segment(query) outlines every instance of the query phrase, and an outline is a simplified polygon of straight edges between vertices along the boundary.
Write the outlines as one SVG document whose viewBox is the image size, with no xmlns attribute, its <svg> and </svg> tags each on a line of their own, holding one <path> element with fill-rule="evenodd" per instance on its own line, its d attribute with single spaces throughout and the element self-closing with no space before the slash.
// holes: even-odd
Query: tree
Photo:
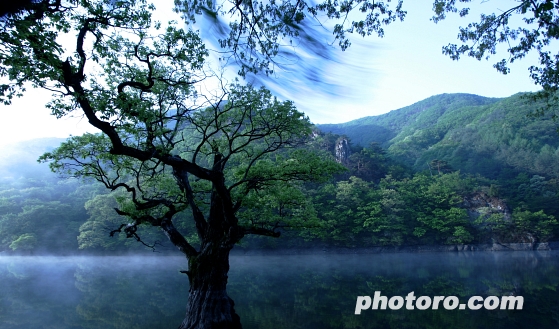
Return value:
<svg viewBox="0 0 559 329">
<path fill-rule="evenodd" d="M 51 7 L 55 6 L 60 1 L 51 2 L 48 0 L 39 1 L 27 0 L 22 0 L 15 2 L 5 2 L 1 4 L 0 11 L 0 18 L 8 16 L 15 15 L 24 11 L 33 11 L 39 13 L 42 11 L 48 10 L 50 6 Z"/>
<path fill-rule="evenodd" d="M 460 28 L 458 39 L 463 43 L 462 45 L 452 44 L 443 47 L 443 53 L 456 60 L 465 55 L 481 60 L 496 54 L 498 44 L 506 44 L 509 57 L 496 62 L 494 66 L 499 72 L 506 74 L 510 72 L 509 64 L 524 57 L 533 50 L 539 54 L 539 64 L 533 65 L 529 68 L 530 76 L 536 84 L 542 86 L 544 90 L 537 95 L 554 98 L 559 86 L 559 54 L 554 45 L 559 36 L 559 3 L 552 0 L 523 0 L 513 2 L 510 8 L 503 10 L 499 13 L 482 14 L 478 22 L 471 23 L 466 27 Z M 433 7 L 435 14 L 432 21 L 437 22 L 446 18 L 447 13 L 458 13 L 462 17 L 469 14 L 470 8 L 464 5 L 458 6 L 456 0 L 435 0 Z M 467 3 L 472 0 L 459 0 L 458 3 Z M 520 16 L 517 24 L 514 19 L 515 15 Z"/>
<path fill-rule="evenodd" d="M 431 173 L 436 170 L 439 175 L 443 173 L 447 173 L 452 171 L 451 167 L 446 161 L 437 159 L 433 159 L 430 163 L 428 163 L 429 170 Z"/>
<path fill-rule="evenodd" d="M 279 237 L 281 228 L 287 227 L 315 225 L 314 212 L 299 190 L 299 182 L 325 179 L 340 169 L 338 164 L 317 154 L 300 150 L 296 147 L 304 144 L 311 130 L 310 122 L 288 102 L 276 101 L 267 90 L 236 86 L 228 95 L 228 101 L 209 108 L 189 111 L 178 116 L 173 108 L 159 109 L 158 118 L 162 123 L 158 138 L 150 139 L 150 132 L 136 125 L 114 131 L 124 144 L 138 152 L 149 152 L 142 147 L 150 148 L 154 156 L 138 158 L 116 154 L 109 138 L 102 135 L 87 135 L 71 138 L 56 150 L 43 156 L 41 160 L 52 161 L 52 169 L 80 177 L 93 177 L 112 190 L 123 189 L 129 194 L 120 198 L 117 213 L 131 219 L 110 233 L 121 232 L 144 243 L 137 231 L 142 224 L 161 228 L 168 238 L 188 259 L 188 275 L 191 288 L 183 328 L 241 327 L 226 290 L 229 251 L 245 236 L 251 234 Z M 181 232 L 176 228 L 175 219 L 188 209 L 195 226 L 199 248 L 186 237 L 193 232 Z M 184 128 L 168 128 L 178 120 Z"/>
<path fill-rule="evenodd" d="M 27 82 L 54 91 L 55 97 L 48 107 L 59 117 L 79 110 L 103 134 L 89 134 L 71 138 L 56 150 L 43 156 L 42 161 L 52 161 L 52 169 L 74 176 L 97 179 L 109 189 L 126 191 L 128 196 L 120 198 L 117 213 L 131 219 L 110 233 L 121 232 L 144 243 L 137 231 L 141 225 L 158 226 L 187 258 L 190 290 L 186 316 L 181 328 L 239 328 L 240 321 L 226 292 L 229 251 L 245 236 L 251 234 L 278 237 L 284 227 L 315 225 L 310 203 L 296 195 L 301 181 L 325 179 L 340 169 L 339 165 L 315 152 L 304 152 L 296 148 L 305 144 L 311 134 L 311 122 L 288 101 L 282 102 L 274 98 L 269 91 L 241 85 L 223 86 L 215 98 L 196 93 L 195 84 L 208 78 L 202 67 L 207 51 L 195 32 L 182 30 L 171 24 L 164 29 L 157 23 L 152 25 L 150 12 L 153 8 L 140 1 L 108 2 L 60 4 L 42 20 L 23 14 L 10 16 L 5 23 L 1 56 L 3 72 L 13 83 L 4 89 L 9 97 Z M 177 229 L 173 219 L 189 209 L 200 244 L 198 248 Z M 56 39 L 58 32 L 68 33 L 72 28 L 77 30 L 76 51 L 64 60 L 65 51 Z M 20 245 L 32 237 L 22 237 Z"/>
<path fill-rule="evenodd" d="M 36 179 L 16 180 L 18 181 L 3 180 L 0 189 L 0 250 L 12 250 L 17 251 L 27 250 L 32 253 L 37 252 L 49 252 L 66 253 L 77 248 L 76 237 L 80 224 L 86 214 L 83 210 L 83 205 L 87 197 L 82 193 L 91 190 L 90 186 L 82 186 L 75 180 L 57 180 L 45 175 Z"/>
</svg>

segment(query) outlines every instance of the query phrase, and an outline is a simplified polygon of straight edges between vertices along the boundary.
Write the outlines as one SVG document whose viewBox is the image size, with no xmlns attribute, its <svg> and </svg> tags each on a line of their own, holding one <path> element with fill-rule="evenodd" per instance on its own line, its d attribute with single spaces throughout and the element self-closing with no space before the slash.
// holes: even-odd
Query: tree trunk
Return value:
<svg viewBox="0 0 559 329">
<path fill-rule="evenodd" d="M 229 269 L 229 257 L 230 247 L 223 247 L 216 243 L 210 243 L 203 246 L 200 254 L 189 259 L 189 269 L 187 273 L 189 277 L 190 287 L 186 313 L 186 316 L 179 329 L 241 329 L 240 317 L 235 313 L 233 300 L 227 295 L 226 288 L 228 278 L 227 274 Z"/>
</svg>

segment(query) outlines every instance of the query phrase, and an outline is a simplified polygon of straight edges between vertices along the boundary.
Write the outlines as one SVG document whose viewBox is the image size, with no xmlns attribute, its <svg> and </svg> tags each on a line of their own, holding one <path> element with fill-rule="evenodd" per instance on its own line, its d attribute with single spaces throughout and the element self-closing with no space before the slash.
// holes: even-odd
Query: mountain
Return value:
<svg viewBox="0 0 559 329">
<path fill-rule="evenodd" d="M 23 177 L 31 177 L 44 175 L 50 173 L 50 170 L 46 164 L 41 164 L 37 163 L 37 159 L 44 153 L 50 151 L 60 145 L 66 138 L 40 138 L 31 140 L 19 142 L 7 145 L 0 146 L 0 152 L 1 156 L 0 165 L 0 179 L 15 179 Z"/>
<path fill-rule="evenodd" d="M 318 125 L 320 131 L 347 136 L 354 145 L 368 146 L 372 143 L 378 143 L 385 148 L 389 156 L 412 167 L 416 170 L 429 170 L 433 160 L 443 161 L 455 169 L 492 178 L 508 176 L 520 172 L 542 175 L 550 177 L 559 177 L 559 136 L 556 131 L 557 126 L 552 113 L 537 117 L 532 115 L 546 106 L 543 102 L 536 102 L 526 97 L 530 94 L 518 94 L 505 98 L 489 98 L 468 94 L 444 94 L 434 96 L 409 106 L 382 115 L 367 117 L 341 124 L 332 124 Z"/>
<path fill-rule="evenodd" d="M 528 116 L 541 109 L 545 104 L 532 102 L 521 94 L 499 99 L 466 94 L 446 94 L 432 97 L 407 107 L 379 116 L 363 118 L 339 125 L 319 125 L 319 129 L 333 134 L 314 132 L 312 142 L 307 145 L 323 154 L 327 151 L 348 169 L 328 182 L 305 185 L 303 190 L 324 227 L 313 239 L 320 246 L 326 245 L 350 247 L 390 245 L 505 243 L 527 243 L 533 248 L 559 237 L 559 138 L 552 112 L 540 117 Z M 39 164 L 35 161 L 41 154 L 59 145 L 62 139 L 38 139 L 0 148 L 0 253 L 74 253 L 80 248 L 104 252 L 140 250 L 145 247 L 127 238 L 124 232 L 114 239 L 107 234 L 126 221 L 114 211 L 116 202 L 103 186 L 74 179 L 59 179 L 57 174 L 49 173 L 47 164 Z M 287 244 L 257 238 L 245 241 L 244 247 L 308 246 L 306 241 L 312 234 L 286 231 Z M 142 238 L 146 241 L 160 241 L 164 238 L 159 231 L 142 227 Z M 188 231 L 192 230 L 186 216 L 176 220 L 179 228 Z"/>
<path fill-rule="evenodd" d="M 439 118 L 447 112 L 451 112 L 466 107 L 485 105 L 499 101 L 497 99 L 468 94 L 444 94 L 433 96 L 417 103 L 382 115 L 365 117 L 341 124 L 327 124 L 319 125 L 319 128 L 323 131 L 341 135 L 346 135 L 351 138 L 353 143 L 365 146 L 372 142 L 376 142 L 386 146 L 390 145 L 389 141 L 402 132 L 408 131 L 414 129 L 435 124 Z"/>
</svg>

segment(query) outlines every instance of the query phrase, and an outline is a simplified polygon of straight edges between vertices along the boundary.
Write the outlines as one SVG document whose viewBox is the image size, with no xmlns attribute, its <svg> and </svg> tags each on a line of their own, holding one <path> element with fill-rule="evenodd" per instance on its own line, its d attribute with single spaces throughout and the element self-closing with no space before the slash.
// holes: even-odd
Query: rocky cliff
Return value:
<svg viewBox="0 0 559 329">
<path fill-rule="evenodd" d="M 510 220 L 511 212 L 505 201 L 497 197 L 490 196 L 483 192 L 478 192 L 464 198 L 463 205 L 467 210 L 469 215 L 472 220 L 476 220 L 478 222 L 482 222 L 487 219 L 494 214 L 498 214 L 502 215 L 504 220 Z"/>
<path fill-rule="evenodd" d="M 350 148 L 349 143 L 347 138 L 343 137 L 341 137 L 336 141 L 335 148 L 335 157 L 337 162 L 343 164 L 347 164 L 349 160 L 350 152 Z"/>
</svg>

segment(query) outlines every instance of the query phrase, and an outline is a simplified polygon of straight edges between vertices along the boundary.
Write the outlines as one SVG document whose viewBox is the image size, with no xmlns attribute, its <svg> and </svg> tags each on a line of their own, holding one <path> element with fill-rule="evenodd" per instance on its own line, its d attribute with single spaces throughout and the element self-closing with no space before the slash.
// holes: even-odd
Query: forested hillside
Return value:
<svg viewBox="0 0 559 329">
<path fill-rule="evenodd" d="M 307 215 L 318 226 L 310 230 L 284 230 L 281 239 L 265 237 L 245 239 L 240 248 L 276 248 L 316 246 L 362 247 L 388 245 L 505 243 L 521 242 L 534 244 L 559 238 L 559 207 L 557 201 L 559 194 L 559 138 L 551 115 L 540 117 L 528 116 L 544 105 L 531 102 L 518 95 L 502 99 L 493 99 L 464 94 L 435 96 L 410 106 L 381 116 L 364 118 L 343 124 L 318 126 L 306 147 L 317 149 L 345 166 L 346 170 L 327 183 L 305 183 L 304 190 L 313 202 L 305 208 Z M 153 249 L 116 231 L 113 238 L 108 234 L 126 221 L 113 210 L 119 204 L 119 191 L 109 191 L 95 182 L 63 178 L 49 172 L 46 164 L 38 164 L 35 160 L 44 152 L 49 151 L 60 143 L 60 139 L 42 139 L 23 143 L 1 150 L 6 156 L 0 164 L 0 252 L 33 253 L 49 252 L 72 253 L 84 251 L 109 253 Z M 172 249 L 161 232 L 149 226 L 142 226 L 138 232 L 145 243 L 160 251 Z M 187 235 L 194 231 L 189 220 L 178 220 L 178 228 Z M 281 212 L 282 205 L 278 203 L 276 211 Z"/>
<path fill-rule="evenodd" d="M 501 216 L 515 220 L 522 211 L 559 217 L 559 206 L 557 200 L 559 188 L 559 137 L 556 123 L 549 108 L 546 115 L 535 116 L 547 104 L 535 102 L 521 94 L 502 99 L 493 99 L 467 94 L 445 94 L 432 97 L 407 107 L 380 116 L 363 118 L 342 124 L 318 126 L 322 131 L 341 135 L 353 145 L 353 158 L 362 147 L 381 149 L 391 161 L 410 168 L 415 173 L 412 179 L 403 178 L 386 191 L 390 194 L 421 176 L 436 181 L 452 173 L 459 174 L 456 183 L 463 188 L 454 189 L 462 201 L 455 204 L 469 212 L 470 224 L 477 226 L 474 240 L 478 242 L 502 239 L 503 235 L 513 236 L 516 229 L 508 228 L 496 235 L 496 230 L 501 224 L 491 223 L 490 213 L 500 208 Z M 395 178 L 390 175 L 374 187 L 381 190 L 387 180 Z M 402 204 L 413 205 L 418 201 L 409 201 Z M 394 204 L 390 207 L 393 213 L 396 208 Z M 547 222 L 543 218 L 535 222 Z M 480 231 L 487 230 L 485 237 Z"/>
<path fill-rule="evenodd" d="M 366 117 L 354 120 L 346 123 L 336 124 L 324 124 L 318 126 L 322 131 L 336 134 L 349 136 L 355 144 L 365 146 L 373 142 L 375 142 L 387 147 L 391 144 L 390 141 L 395 137 L 402 134 L 406 134 L 416 129 L 424 129 L 437 123 L 440 117 L 445 115 L 445 113 L 476 106 L 491 104 L 498 101 L 498 99 L 484 97 L 468 94 L 445 94 L 434 96 L 409 106 L 382 115 Z"/>
<path fill-rule="evenodd" d="M 519 94 L 503 99 L 488 98 L 466 94 L 444 94 L 429 98 L 407 107 L 378 116 L 364 118 L 341 124 L 319 125 L 320 130 L 349 137 L 354 145 L 368 146 L 371 142 L 378 143 L 387 149 L 387 154 L 394 159 L 412 167 L 415 171 L 428 170 L 433 159 L 444 161 L 451 167 L 464 173 L 479 174 L 488 178 L 508 178 L 519 171 L 531 174 L 559 176 L 559 153 L 556 149 L 559 145 L 559 136 L 556 132 L 557 124 L 552 118 L 551 114 L 541 117 L 530 116 L 546 105 L 532 101 Z"/>
</svg>

